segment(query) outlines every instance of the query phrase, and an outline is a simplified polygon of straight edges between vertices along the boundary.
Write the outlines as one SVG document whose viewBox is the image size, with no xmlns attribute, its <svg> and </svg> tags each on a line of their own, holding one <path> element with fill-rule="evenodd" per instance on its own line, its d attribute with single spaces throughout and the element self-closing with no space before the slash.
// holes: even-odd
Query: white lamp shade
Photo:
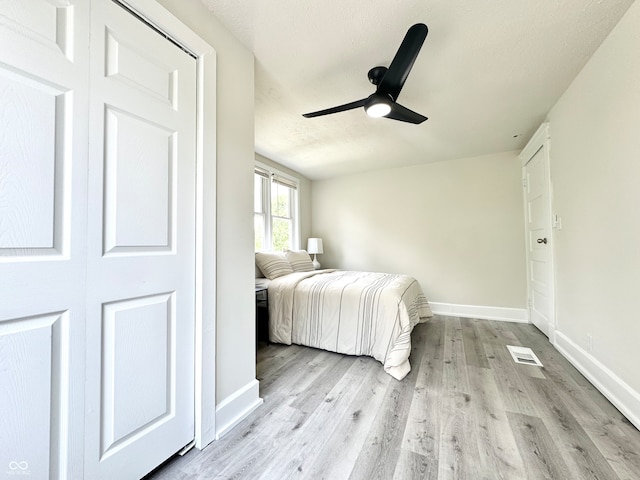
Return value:
<svg viewBox="0 0 640 480">
<path fill-rule="evenodd" d="M 308 241 L 307 250 L 309 254 L 322 254 L 323 252 L 323 242 L 321 238 L 309 238 Z"/>
</svg>

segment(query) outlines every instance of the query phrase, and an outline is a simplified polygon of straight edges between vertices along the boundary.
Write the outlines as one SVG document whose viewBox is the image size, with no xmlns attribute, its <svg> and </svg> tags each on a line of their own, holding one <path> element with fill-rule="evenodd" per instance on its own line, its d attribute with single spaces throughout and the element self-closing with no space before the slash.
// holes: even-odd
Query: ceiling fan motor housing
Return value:
<svg viewBox="0 0 640 480">
<path fill-rule="evenodd" d="M 380 82 L 388 70 L 387 67 L 381 66 L 376 66 L 369 70 L 368 75 L 369 80 L 372 84 L 377 86 Z"/>
</svg>

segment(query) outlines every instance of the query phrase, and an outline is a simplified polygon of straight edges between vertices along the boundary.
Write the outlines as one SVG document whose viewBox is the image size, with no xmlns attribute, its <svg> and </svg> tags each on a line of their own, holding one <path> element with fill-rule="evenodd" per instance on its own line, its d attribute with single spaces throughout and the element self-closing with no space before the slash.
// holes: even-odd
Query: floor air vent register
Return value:
<svg viewBox="0 0 640 480">
<path fill-rule="evenodd" d="M 531 349 L 526 347 L 506 345 L 512 357 L 516 363 L 539 366 L 542 367 L 543 365 L 535 354 Z"/>
</svg>

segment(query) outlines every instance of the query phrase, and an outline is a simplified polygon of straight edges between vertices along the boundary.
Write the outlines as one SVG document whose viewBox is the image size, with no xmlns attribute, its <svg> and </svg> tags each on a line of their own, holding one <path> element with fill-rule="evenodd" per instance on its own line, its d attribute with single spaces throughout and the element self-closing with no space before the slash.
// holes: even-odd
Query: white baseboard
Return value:
<svg viewBox="0 0 640 480">
<path fill-rule="evenodd" d="M 555 338 L 555 348 L 578 370 L 632 423 L 636 428 L 640 429 L 640 393 L 634 390 L 615 374 L 585 350 L 576 344 L 563 333 L 556 331 Z"/>
<path fill-rule="evenodd" d="M 219 439 L 263 403 L 263 399 L 259 397 L 259 382 L 255 379 L 246 385 L 232 394 L 216 406 L 216 439 Z"/>
<path fill-rule="evenodd" d="M 433 313 L 439 315 L 481 319 L 503 321 L 522 323 L 529 323 L 528 312 L 526 309 L 499 307 L 480 306 L 451 304 L 447 303 L 429 302 Z"/>
</svg>

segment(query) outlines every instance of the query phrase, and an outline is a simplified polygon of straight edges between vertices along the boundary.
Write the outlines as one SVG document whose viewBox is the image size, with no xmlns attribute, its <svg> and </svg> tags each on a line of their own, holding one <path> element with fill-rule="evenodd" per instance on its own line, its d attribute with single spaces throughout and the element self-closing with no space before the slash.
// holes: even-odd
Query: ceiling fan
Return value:
<svg viewBox="0 0 640 480">
<path fill-rule="evenodd" d="M 369 81 L 376 86 L 376 92 L 366 98 L 331 108 L 314 112 L 303 114 L 304 117 L 309 118 L 326 115 L 363 107 L 370 117 L 384 117 L 414 124 L 419 124 L 425 121 L 426 117 L 399 104 L 396 101 L 428 33 L 426 24 L 418 23 L 409 28 L 398 50 L 389 67 L 377 66 L 368 71 Z"/>
</svg>

